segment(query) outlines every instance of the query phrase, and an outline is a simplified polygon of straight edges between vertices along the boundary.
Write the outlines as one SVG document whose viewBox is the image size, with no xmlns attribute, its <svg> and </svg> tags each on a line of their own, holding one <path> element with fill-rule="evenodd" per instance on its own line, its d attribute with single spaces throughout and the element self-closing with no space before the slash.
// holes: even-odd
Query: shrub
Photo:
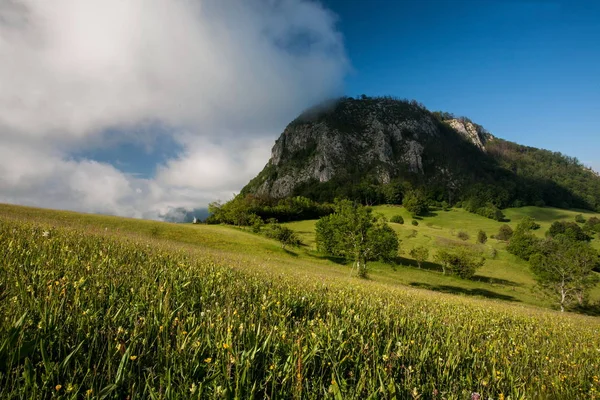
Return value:
<svg viewBox="0 0 600 400">
<path fill-rule="evenodd" d="M 546 233 L 546 235 L 553 238 L 559 235 L 563 235 L 573 240 L 578 241 L 590 241 L 591 237 L 586 234 L 580 226 L 573 222 L 568 222 L 556 221 L 552 223 L 549 229 Z"/>
<path fill-rule="evenodd" d="M 457 233 L 457 237 L 462 240 L 465 241 L 467 241 L 470 237 L 468 233 L 464 231 L 460 231 Z"/>
<path fill-rule="evenodd" d="M 413 219 L 411 222 L 411 223 L 413 226 L 417 226 L 419 225 L 418 221 Z"/>
<path fill-rule="evenodd" d="M 428 207 L 427 200 L 421 192 L 415 191 L 410 191 L 405 194 L 402 203 L 406 210 L 410 212 L 413 215 L 425 215 L 428 211 Z"/>
<path fill-rule="evenodd" d="M 525 260 L 529 260 L 531 256 L 537 252 L 539 246 L 540 240 L 533 235 L 530 231 L 517 230 L 510 240 L 510 241 L 506 249 L 510 253 L 519 257 Z"/>
<path fill-rule="evenodd" d="M 462 246 L 460 246 L 453 248 L 448 248 L 440 250 L 434 258 L 441 264 L 444 274 L 448 273 L 466 279 L 472 278 L 477 270 L 485 264 L 485 258 L 480 254 L 474 252 Z"/>
<path fill-rule="evenodd" d="M 513 230 L 512 229 L 509 225 L 505 224 L 500 227 L 498 234 L 494 237 L 498 240 L 506 241 L 510 240 L 513 234 Z"/>
<path fill-rule="evenodd" d="M 252 214 L 250 220 L 250 225 L 254 233 L 258 233 L 260 232 L 264 225 L 264 221 L 260 217 L 255 214 Z"/>
<path fill-rule="evenodd" d="M 534 221 L 536 220 L 531 217 L 527 216 L 520 221 L 516 229 L 518 231 L 523 231 L 536 230 L 540 228 L 540 225 Z"/>
<path fill-rule="evenodd" d="M 265 233 L 266 236 L 273 239 L 279 241 L 284 250 L 287 246 L 297 246 L 301 244 L 301 242 L 296 233 L 291 229 L 285 226 L 277 224 L 270 224 L 267 229 Z"/>
<path fill-rule="evenodd" d="M 402 216 L 400 215 L 395 215 L 389 220 L 393 223 L 404 224 L 404 220 Z"/>
<path fill-rule="evenodd" d="M 477 242 L 483 244 L 485 244 L 487 241 L 488 240 L 487 235 L 483 230 L 479 230 L 477 237 Z"/>
<path fill-rule="evenodd" d="M 586 223 L 586 219 L 584 218 L 582 214 L 579 214 L 575 216 L 575 220 L 577 223 L 581 223 L 582 224 Z"/>
</svg>

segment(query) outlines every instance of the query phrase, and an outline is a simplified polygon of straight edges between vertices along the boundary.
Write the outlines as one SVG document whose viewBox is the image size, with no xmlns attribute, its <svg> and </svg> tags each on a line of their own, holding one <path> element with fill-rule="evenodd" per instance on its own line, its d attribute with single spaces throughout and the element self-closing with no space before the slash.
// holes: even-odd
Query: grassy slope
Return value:
<svg viewBox="0 0 600 400">
<path fill-rule="evenodd" d="M 68 329 L 53 329 L 53 342 L 60 346 L 49 356 L 58 363 L 79 343 L 95 332 L 116 332 L 116 337 L 95 334 L 99 342 L 89 360 L 85 354 L 76 353 L 77 364 L 86 365 L 99 356 L 108 376 L 95 378 L 54 368 L 39 376 L 46 386 L 34 390 L 19 386 L 23 393 L 46 393 L 48 384 L 56 393 L 74 377 L 82 391 L 91 385 L 97 393 L 114 375 L 120 362 L 126 361 L 127 378 L 114 387 L 122 395 L 134 391 L 133 381 L 141 391 L 166 386 L 188 394 L 192 376 L 178 373 L 167 379 L 161 369 L 187 371 L 197 367 L 205 371 L 208 356 L 224 368 L 208 370 L 222 389 L 227 386 L 231 357 L 236 358 L 235 378 L 244 379 L 242 360 L 255 345 L 267 346 L 263 336 L 250 332 L 237 338 L 237 349 L 215 351 L 215 344 L 231 340 L 228 326 L 243 323 L 267 330 L 269 338 L 289 328 L 289 338 L 272 339 L 263 359 L 254 361 L 249 370 L 268 387 L 288 394 L 299 365 L 297 343 L 308 338 L 303 364 L 307 379 L 302 387 L 315 391 L 314 398 L 324 398 L 323 387 L 331 395 L 339 389 L 331 374 L 342 373 L 349 386 L 340 390 L 350 398 L 365 398 L 364 391 L 351 392 L 361 385 L 376 398 L 380 390 L 393 390 L 379 387 L 380 378 L 393 379 L 401 390 L 443 388 L 448 398 L 463 398 L 469 390 L 488 391 L 495 399 L 500 392 L 511 393 L 516 398 L 553 387 L 553 394 L 568 398 L 591 389 L 596 362 L 598 319 L 546 311 L 524 304 L 451 296 L 397 285 L 405 280 L 418 279 L 431 285 L 465 285 L 468 290 L 480 288 L 499 294 L 512 290 L 502 285 L 491 288 L 489 284 L 465 282 L 431 271 L 375 265 L 371 282 L 349 277 L 347 267 L 319 257 L 308 248 L 285 252 L 273 241 L 231 227 L 175 224 L 0 205 L 0 218 L 21 220 L 58 227 L 67 226 L 115 239 L 126 239 L 168 254 L 178 251 L 202 262 L 200 266 L 185 267 L 178 263 L 162 271 L 141 264 L 121 267 L 128 275 L 106 275 L 89 268 L 88 305 L 77 306 L 77 292 L 67 291 L 69 300 L 30 297 L 22 285 L 4 286 L 13 302 L 0 307 L 8 321 L 16 321 L 25 308 L 33 315 L 49 306 Z M 458 222 L 472 230 L 489 223 L 490 233 L 497 223 L 456 210 L 420 221 L 417 237 L 403 241 L 406 250 L 414 243 L 435 243 L 436 238 L 454 239 L 449 228 Z M 44 293 L 47 278 L 59 285 L 86 273 L 77 261 L 61 269 L 60 257 L 46 265 L 38 263 L 40 278 L 19 273 L 21 261 L 13 262 L 10 279 L 33 280 L 34 291 Z M 138 318 L 160 312 L 161 297 L 153 298 L 158 288 L 153 275 L 173 284 L 173 302 L 181 307 L 177 315 L 189 326 L 178 328 L 172 312 L 167 323 L 157 319 L 138 329 Z M 204 304 L 219 316 L 209 328 L 198 321 L 197 304 L 203 296 L 218 296 L 216 302 Z M 165 325 L 179 332 L 172 346 L 156 351 L 151 342 Z M 288 310 L 303 301 L 306 295 L 326 321 L 312 318 L 310 309 L 296 318 Z M 122 358 L 111 342 L 119 338 L 120 325 L 141 335 L 126 340 L 127 351 Z M 518 284 L 512 296 L 527 303 L 526 283 L 532 279 L 524 273 L 510 278 Z M 291 224 L 310 242 L 313 221 Z M 232 275 L 222 268 L 211 274 L 211 262 L 251 274 L 247 277 Z M 105 315 L 88 327 L 81 316 L 88 306 L 92 315 Z M 414 375 L 402 372 L 404 366 L 391 367 L 394 357 L 419 371 Z M 277 307 L 273 314 L 262 317 L 259 300 Z M 135 360 L 127 361 L 131 348 L 148 369 L 135 370 Z M 116 297 L 94 292 L 99 286 L 123 291 Z M 184 346 L 190 336 L 198 337 L 198 350 Z M 273 387 L 270 373 L 281 370 L 281 381 Z M 405 210 L 381 207 L 383 213 L 394 214 Z M 154 377 L 143 390 L 144 372 Z M 34 235 L 37 247 L 43 252 L 43 238 Z M 413 226 L 395 226 L 405 236 Z M 497 277 L 498 271 L 492 268 L 480 274 Z M 103 353 L 104 340 L 109 340 L 111 352 Z M 497 270 L 509 262 L 499 257 Z M 353 319 L 353 310 L 368 318 Z M 249 381 L 238 386 L 249 390 L 253 380 Z M 75 256 L 62 246 L 63 257 Z M 198 291 L 198 297 L 190 298 L 186 291 Z M 230 307 L 240 307 L 239 319 Z M 17 397 L 8 385 L 4 393 Z M 0 332 L 13 322 L 0 323 Z M 390 353 L 393 344 L 404 347 Z M 115 303 L 106 309 L 105 299 Z M 14 382 L 22 375 L 17 369 Z M 70 307 L 80 307 L 75 315 Z M 277 354 L 290 355 L 288 361 Z M 561 361 L 570 356 L 573 363 Z M 67 240 L 77 242 L 77 235 Z M 230 281 L 219 279 L 230 275 Z"/>
<path fill-rule="evenodd" d="M 404 208 L 396 206 L 378 206 L 374 209 L 388 218 L 399 213 L 405 218 L 405 224 L 390 224 L 398 233 L 401 240 L 402 264 L 393 267 L 380 263 L 370 263 L 371 281 L 394 285 L 404 285 L 447 293 L 482 297 L 545 307 L 551 307 L 549 300 L 535 289 L 535 282 L 526 262 L 506 252 L 505 243 L 490 238 L 484 246 L 475 244 L 476 234 L 480 228 L 490 236 L 497 232 L 502 223 L 457 209 L 445 212 L 437 211 L 421 220 L 416 228 L 409 223 L 412 219 Z M 301 221 L 286 224 L 299 233 L 305 245 L 301 248 L 283 251 L 275 241 L 231 227 L 165 223 L 133 219 L 6 205 L 0 205 L 0 215 L 31 219 L 54 224 L 79 225 L 91 229 L 140 235 L 201 247 L 206 254 L 249 259 L 262 265 L 265 260 L 277 263 L 278 268 L 285 268 L 286 272 L 295 271 L 315 272 L 322 276 L 346 276 L 349 272 L 348 267 L 326 259 L 314 251 L 314 221 Z M 423 245 L 430 248 L 430 261 L 439 248 L 450 243 L 465 243 L 455 236 L 460 229 L 471 235 L 467 242 L 478 248 L 488 255 L 486 263 L 472 281 L 441 275 L 438 266 L 430 262 L 419 270 L 408 254 L 413 247 Z M 574 220 L 575 215 L 581 213 L 587 218 L 598 214 L 549 208 L 526 207 L 504 211 L 513 229 L 524 216 L 533 216 L 542 226 L 536 233 L 541 237 L 554 220 Z M 591 301 L 600 300 L 600 286 L 591 291 Z M 498 251 L 494 260 L 489 255 L 492 248 Z M 594 238 L 592 245 L 599 248 L 600 240 Z"/>
<path fill-rule="evenodd" d="M 401 239 L 401 254 L 404 259 L 402 265 L 394 269 L 384 264 L 372 263 L 372 278 L 377 281 L 393 282 L 445 292 L 480 296 L 544 306 L 549 306 L 548 300 L 535 290 L 535 282 L 526 262 L 506 252 L 504 242 L 489 238 L 485 245 L 476 244 L 477 233 L 480 229 L 487 233 L 488 237 L 497 233 L 502 223 L 469 213 L 461 209 L 453 209 L 449 211 L 437 211 L 419 221 L 418 227 L 411 225 L 411 216 L 404 208 L 396 206 L 378 206 L 374 209 L 389 219 L 395 215 L 402 215 L 405 221 L 403 225 L 391 224 Z M 438 249 L 452 243 L 469 243 L 486 254 L 487 261 L 473 281 L 469 281 L 441 275 L 438 265 L 429 263 L 419 270 L 408 254 L 413 247 L 421 245 L 430 248 L 430 261 Z M 583 214 L 586 219 L 597 214 L 581 211 L 572 211 L 552 208 L 525 207 L 505 210 L 509 225 L 514 228 L 524 216 L 532 216 L 542 227 L 535 233 L 542 238 L 552 222 L 557 220 L 574 221 L 575 215 Z M 314 225 L 316 221 L 301 221 L 287 224 L 298 232 L 309 248 L 314 248 Z M 466 242 L 456 238 L 457 231 L 466 231 L 470 237 Z M 591 300 L 600 300 L 600 286 L 591 292 Z M 592 245 L 600 250 L 600 240 L 596 238 L 592 241 Z M 497 250 L 497 256 L 492 259 L 491 254 L 492 249 Z"/>
</svg>

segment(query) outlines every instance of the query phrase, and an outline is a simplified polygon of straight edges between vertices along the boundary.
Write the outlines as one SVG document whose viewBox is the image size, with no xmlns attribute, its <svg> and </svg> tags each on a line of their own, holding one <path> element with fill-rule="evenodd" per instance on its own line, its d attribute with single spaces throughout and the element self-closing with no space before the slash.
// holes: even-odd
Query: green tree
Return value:
<svg viewBox="0 0 600 400">
<path fill-rule="evenodd" d="M 353 267 L 357 269 L 357 274 L 361 277 L 367 277 L 367 261 L 379 259 L 390 260 L 396 257 L 399 245 L 396 233 L 387 224 L 383 216 L 373 215 L 371 207 L 365 207 L 347 200 L 335 202 L 334 213 L 319 220 L 316 225 L 316 242 L 318 250 L 327 254 L 343 257 L 353 261 Z"/>
<path fill-rule="evenodd" d="M 479 253 L 474 252 L 462 246 L 458 246 L 453 248 L 446 248 L 439 250 L 435 257 L 435 260 L 440 263 L 444 274 L 448 273 L 466 279 L 472 278 L 477 270 L 483 266 L 485 262 L 485 258 Z"/>
<path fill-rule="evenodd" d="M 532 255 L 538 251 L 540 240 L 530 231 L 537 229 L 539 229 L 540 225 L 536 223 L 534 219 L 530 217 L 524 217 L 518 225 L 507 246 L 507 251 L 525 260 L 529 260 Z"/>
<path fill-rule="evenodd" d="M 590 289 L 596 285 L 598 281 L 597 274 L 593 271 L 598 263 L 598 253 L 585 242 L 573 240 L 563 234 L 553 239 L 548 239 L 541 244 L 539 253 L 532 255 L 530 259 L 531 268 L 540 286 L 556 299 L 562 312 L 570 304 L 576 302 L 583 304 Z"/>
<path fill-rule="evenodd" d="M 427 261 L 429 257 L 429 250 L 424 246 L 418 246 L 410 250 L 410 256 L 417 261 L 418 268 L 421 268 L 423 262 Z"/>
<path fill-rule="evenodd" d="M 517 231 L 522 230 L 528 231 L 532 230 L 536 230 L 540 228 L 540 226 L 536 221 L 535 223 L 535 219 L 529 216 L 524 216 L 526 217 L 522 218 L 518 225 L 516 229 Z"/>
<path fill-rule="evenodd" d="M 412 190 L 407 192 L 404 196 L 402 203 L 406 210 L 410 212 L 413 215 L 425 215 L 428 211 L 428 204 L 427 200 L 423 194 L 419 191 Z"/>
<path fill-rule="evenodd" d="M 275 223 L 277 224 L 270 224 L 266 233 L 266 236 L 279 241 L 283 250 L 288 246 L 296 246 L 302 244 L 296 233 L 291 229 L 285 226 Z"/>
<path fill-rule="evenodd" d="M 555 237 L 559 235 L 564 235 L 575 241 L 590 241 L 591 237 L 587 235 L 579 225 L 573 222 L 556 221 L 552 223 L 549 229 L 546 233 L 548 237 Z"/>
</svg>

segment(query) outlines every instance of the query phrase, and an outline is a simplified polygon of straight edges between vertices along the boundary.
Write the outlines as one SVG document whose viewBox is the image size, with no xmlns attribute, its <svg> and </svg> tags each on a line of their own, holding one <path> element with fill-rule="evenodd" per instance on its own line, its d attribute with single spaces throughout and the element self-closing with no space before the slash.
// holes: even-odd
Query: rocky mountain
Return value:
<svg viewBox="0 0 600 400">
<path fill-rule="evenodd" d="M 600 180 L 596 174 L 582 166 L 577 160 L 557 153 L 522 146 L 496 138 L 480 126 L 465 118 L 457 118 L 447 113 L 431 112 L 417 102 L 388 98 L 371 98 L 364 96 L 359 99 L 345 98 L 322 104 L 306 111 L 289 124 L 273 146 L 271 157 L 263 171 L 242 190 L 243 194 L 274 198 L 302 195 L 320 201 L 330 201 L 336 197 L 354 198 L 366 202 L 399 202 L 404 191 L 417 189 L 423 191 L 430 198 L 451 203 L 477 197 L 498 207 L 529 204 L 546 204 L 565 207 L 578 207 L 595 209 L 600 206 Z"/>
</svg>

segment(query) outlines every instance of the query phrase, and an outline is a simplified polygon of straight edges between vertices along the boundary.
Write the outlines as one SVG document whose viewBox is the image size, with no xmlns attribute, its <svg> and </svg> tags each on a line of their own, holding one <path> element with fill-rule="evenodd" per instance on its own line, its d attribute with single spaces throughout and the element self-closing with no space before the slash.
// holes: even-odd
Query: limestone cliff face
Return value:
<svg viewBox="0 0 600 400">
<path fill-rule="evenodd" d="M 430 177 L 437 176 L 450 182 L 453 168 L 444 155 L 444 146 L 453 146 L 457 142 L 484 152 L 486 137 L 473 123 L 455 119 L 443 123 L 418 103 L 386 99 L 353 99 L 349 98 L 307 111 L 289 124 L 272 148 L 271 158 L 264 169 L 243 191 L 278 198 L 292 195 L 298 186 L 309 183 L 324 183 L 340 176 L 351 176 L 360 179 L 367 177 L 384 185 L 396 177 L 420 175 Z"/>
<path fill-rule="evenodd" d="M 458 119 L 450 119 L 445 122 L 471 142 L 480 149 L 485 151 L 485 143 L 488 139 L 485 132 L 479 127 L 469 121 Z"/>
</svg>

